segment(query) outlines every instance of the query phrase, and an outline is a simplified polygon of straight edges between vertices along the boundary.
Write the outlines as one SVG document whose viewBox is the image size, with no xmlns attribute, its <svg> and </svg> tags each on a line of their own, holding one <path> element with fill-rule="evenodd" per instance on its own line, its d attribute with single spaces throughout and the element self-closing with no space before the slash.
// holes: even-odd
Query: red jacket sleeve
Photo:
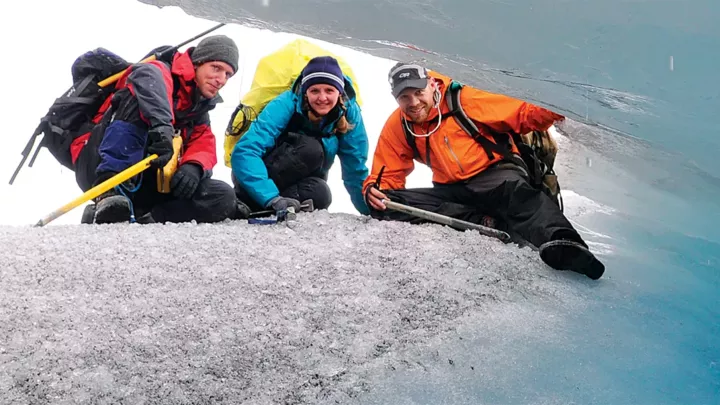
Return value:
<svg viewBox="0 0 720 405">
<path fill-rule="evenodd" d="M 196 124 L 193 128 L 188 131 L 188 135 L 184 138 L 185 146 L 181 164 L 192 162 L 202 166 L 205 171 L 211 170 L 217 163 L 216 138 L 211 129 L 208 115 L 206 114 L 205 119 Z"/>
</svg>

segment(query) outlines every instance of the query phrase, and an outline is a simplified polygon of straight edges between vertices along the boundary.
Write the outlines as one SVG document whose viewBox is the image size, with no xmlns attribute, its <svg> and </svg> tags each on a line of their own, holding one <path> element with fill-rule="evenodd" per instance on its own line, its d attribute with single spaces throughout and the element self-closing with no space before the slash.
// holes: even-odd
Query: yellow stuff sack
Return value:
<svg viewBox="0 0 720 405">
<path fill-rule="evenodd" d="M 231 117 L 225 132 L 224 149 L 224 162 L 227 167 L 231 167 L 230 157 L 236 143 L 247 131 L 252 123 L 268 103 L 283 92 L 290 89 L 302 70 L 311 59 L 318 56 L 331 56 L 337 59 L 344 74 L 352 80 L 358 104 L 362 105 L 358 83 L 350 66 L 341 58 L 315 44 L 303 39 L 296 39 L 277 51 L 262 58 L 258 63 L 250 90 L 244 96 Z"/>
</svg>

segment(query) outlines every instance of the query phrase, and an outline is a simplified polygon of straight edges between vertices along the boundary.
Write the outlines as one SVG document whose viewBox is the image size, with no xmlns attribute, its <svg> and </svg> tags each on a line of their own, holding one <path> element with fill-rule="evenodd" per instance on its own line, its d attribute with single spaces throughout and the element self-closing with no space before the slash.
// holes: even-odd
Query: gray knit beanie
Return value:
<svg viewBox="0 0 720 405">
<path fill-rule="evenodd" d="M 224 35 L 217 35 L 204 38 L 195 48 L 191 54 L 191 59 L 194 64 L 200 65 L 206 62 L 215 61 L 219 61 L 227 63 L 232 67 L 234 72 L 237 72 L 238 67 L 239 55 L 238 49 L 234 41 L 230 38 Z"/>
</svg>

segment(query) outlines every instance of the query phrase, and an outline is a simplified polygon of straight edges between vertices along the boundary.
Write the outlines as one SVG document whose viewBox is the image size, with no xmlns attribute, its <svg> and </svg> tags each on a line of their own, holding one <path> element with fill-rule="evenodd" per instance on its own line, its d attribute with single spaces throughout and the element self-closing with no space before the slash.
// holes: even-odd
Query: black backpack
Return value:
<svg viewBox="0 0 720 405">
<path fill-rule="evenodd" d="M 453 117 L 461 128 L 473 138 L 483 149 L 490 159 L 494 159 L 496 154 L 502 156 L 504 162 L 510 162 L 521 168 L 527 175 L 529 183 L 547 194 L 556 205 L 563 209 L 562 198 L 560 194 L 560 187 L 553 167 L 555 156 L 557 152 L 557 145 L 547 132 L 535 131 L 529 134 L 498 134 L 488 128 L 486 132 L 492 136 L 495 142 L 488 140 L 478 129 L 476 123 L 468 118 L 460 103 L 460 95 L 463 84 L 453 81 L 446 89 L 445 96 L 450 112 L 442 117 Z M 406 139 L 413 151 L 415 159 L 430 166 L 429 138 L 426 138 L 426 159 L 422 159 L 416 144 L 415 138 L 408 130 L 408 126 L 403 121 L 403 127 Z M 513 153 L 510 139 L 514 143 L 520 152 L 519 156 Z"/>
<path fill-rule="evenodd" d="M 115 91 L 115 85 L 100 87 L 99 82 L 131 66 L 126 60 L 104 48 L 97 48 L 78 57 L 73 64 L 71 69 L 73 84 L 71 88 L 58 97 L 50 107 L 47 113 L 41 120 L 22 153 L 23 158 L 10 181 L 11 185 L 32 149 L 36 139 L 40 134 L 44 135 L 29 164 L 31 167 L 42 146 L 47 148 L 60 164 L 72 170 L 74 170 L 70 150 L 71 143 L 79 136 L 90 131 L 95 124 L 92 121 L 105 100 Z"/>
<path fill-rule="evenodd" d="M 103 48 L 97 48 L 78 57 L 72 66 L 73 87 L 56 99 L 49 109 L 48 113 L 41 120 L 40 126 L 44 136 L 41 146 L 47 147 L 50 152 L 63 166 L 73 169 L 70 151 L 70 145 L 75 138 L 90 131 L 94 125 L 92 121 L 103 103 L 115 90 L 115 85 L 103 87 L 98 86 L 100 81 L 126 69 L 130 64 L 119 56 Z"/>
</svg>

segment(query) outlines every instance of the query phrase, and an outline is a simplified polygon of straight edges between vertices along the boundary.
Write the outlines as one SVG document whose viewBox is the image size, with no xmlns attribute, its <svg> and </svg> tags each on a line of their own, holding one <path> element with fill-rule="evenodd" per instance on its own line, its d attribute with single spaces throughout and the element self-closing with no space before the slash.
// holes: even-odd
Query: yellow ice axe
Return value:
<svg viewBox="0 0 720 405">
<path fill-rule="evenodd" d="M 165 167 L 157 170 L 157 192 L 166 194 L 170 192 L 170 182 L 179 165 L 179 155 L 182 145 L 182 136 L 174 136 L 172 141 L 173 149 L 173 153 L 172 157 Z"/>
<path fill-rule="evenodd" d="M 135 176 L 150 167 L 150 162 L 158 157 L 158 154 L 153 154 L 141 161 L 107 180 L 92 188 L 74 200 L 54 211 L 36 223 L 35 227 L 42 227 L 61 216 L 82 204 L 101 195 L 114 187 Z"/>
</svg>

